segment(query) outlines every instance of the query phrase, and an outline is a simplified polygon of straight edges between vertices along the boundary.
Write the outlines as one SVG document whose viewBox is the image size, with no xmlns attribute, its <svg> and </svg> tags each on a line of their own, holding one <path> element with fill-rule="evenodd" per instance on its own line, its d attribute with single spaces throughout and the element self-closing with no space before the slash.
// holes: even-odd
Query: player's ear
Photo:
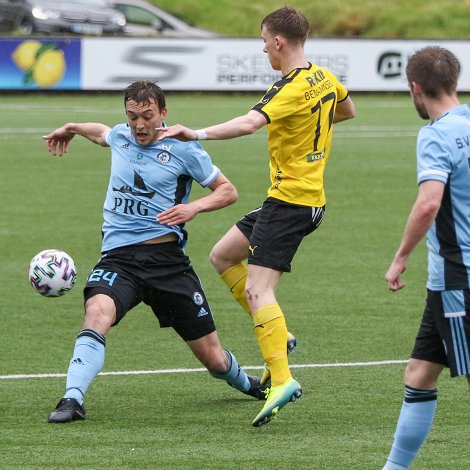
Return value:
<svg viewBox="0 0 470 470">
<path fill-rule="evenodd" d="M 413 93 L 411 94 L 422 93 L 422 89 L 420 85 L 415 82 L 412 82 L 409 84 L 410 90 Z"/>
<path fill-rule="evenodd" d="M 168 112 L 168 110 L 165 106 L 160 112 L 160 114 L 162 118 L 162 120 L 165 120 Z"/>
</svg>

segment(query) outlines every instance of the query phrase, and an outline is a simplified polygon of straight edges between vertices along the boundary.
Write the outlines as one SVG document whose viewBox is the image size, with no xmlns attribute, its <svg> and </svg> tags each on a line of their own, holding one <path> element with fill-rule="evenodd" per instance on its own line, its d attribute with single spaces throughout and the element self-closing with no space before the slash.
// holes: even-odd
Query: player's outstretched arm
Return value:
<svg viewBox="0 0 470 470">
<path fill-rule="evenodd" d="M 47 150 L 54 155 L 62 156 L 63 154 L 68 152 L 70 142 L 75 135 L 80 135 L 99 145 L 108 146 L 106 142 L 106 134 L 111 130 L 108 126 L 98 123 L 68 123 L 63 126 L 55 130 L 42 138 L 47 142 Z"/>
<path fill-rule="evenodd" d="M 182 141 L 199 140 L 221 140 L 234 138 L 254 133 L 258 129 L 267 124 L 266 118 L 260 112 L 251 110 L 246 115 L 235 118 L 226 122 L 208 127 L 204 129 L 194 130 L 178 124 L 173 126 L 156 128 L 156 130 L 163 132 L 159 139 L 160 140 L 171 137 Z"/>
<path fill-rule="evenodd" d="M 199 212 L 207 212 L 217 210 L 232 204 L 237 200 L 238 194 L 234 185 L 221 173 L 220 173 L 216 180 L 208 187 L 212 190 L 210 194 L 201 198 L 195 200 L 187 204 L 179 204 L 171 208 L 164 211 L 157 216 L 157 220 L 160 224 L 172 226 L 181 224 L 193 219 Z"/>
</svg>

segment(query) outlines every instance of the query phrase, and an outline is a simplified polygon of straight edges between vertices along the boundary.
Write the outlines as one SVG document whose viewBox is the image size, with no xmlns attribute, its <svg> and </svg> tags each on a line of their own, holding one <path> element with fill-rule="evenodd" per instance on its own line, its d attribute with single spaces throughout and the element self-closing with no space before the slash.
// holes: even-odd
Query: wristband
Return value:
<svg viewBox="0 0 470 470">
<path fill-rule="evenodd" d="M 197 140 L 206 140 L 207 138 L 207 134 L 205 130 L 206 129 L 199 129 L 195 131 L 197 135 Z"/>
</svg>

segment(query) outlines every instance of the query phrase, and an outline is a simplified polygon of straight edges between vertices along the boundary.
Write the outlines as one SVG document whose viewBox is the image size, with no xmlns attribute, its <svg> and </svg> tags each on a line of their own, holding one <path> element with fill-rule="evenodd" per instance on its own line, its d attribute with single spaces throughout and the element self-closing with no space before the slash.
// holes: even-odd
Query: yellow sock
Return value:
<svg viewBox="0 0 470 470">
<path fill-rule="evenodd" d="M 245 285 L 248 273 L 248 269 L 246 265 L 242 263 L 238 263 L 240 264 L 235 265 L 223 272 L 220 276 L 223 281 L 229 288 L 232 295 L 235 299 L 242 307 L 248 314 L 251 314 L 246 297 L 245 292 Z"/>
<path fill-rule="evenodd" d="M 264 359 L 269 368 L 271 375 L 272 386 L 276 386 L 282 384 L 292 377 L 288 364 L 286 342 L 287 344 L 287 329 L 285 319 L 282 311 L 277 303 L 264 306 L 257 310 L 253 315 L 253 319 L 255 326 L 255 334 Z"/>
</svg>

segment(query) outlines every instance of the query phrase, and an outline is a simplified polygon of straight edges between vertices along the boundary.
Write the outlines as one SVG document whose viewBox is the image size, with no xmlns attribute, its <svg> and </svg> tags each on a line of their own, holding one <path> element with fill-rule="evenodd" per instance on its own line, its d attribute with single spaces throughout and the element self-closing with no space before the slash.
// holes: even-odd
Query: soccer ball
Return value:
<svg viewBox="0 0 470 470">
<path fill-rule="evenodd" d="M 40 294 L 47 297 L 58 297 L 63 295 L 71 289 L 75 283 L 77 275 L 75 265 L 73 259 L 66 253 L 60 250 L 54 249 L 49 249 L 39 252 L 31 261 L 29 271 L 29 278 L 33 289 Z"/>
</svg>

